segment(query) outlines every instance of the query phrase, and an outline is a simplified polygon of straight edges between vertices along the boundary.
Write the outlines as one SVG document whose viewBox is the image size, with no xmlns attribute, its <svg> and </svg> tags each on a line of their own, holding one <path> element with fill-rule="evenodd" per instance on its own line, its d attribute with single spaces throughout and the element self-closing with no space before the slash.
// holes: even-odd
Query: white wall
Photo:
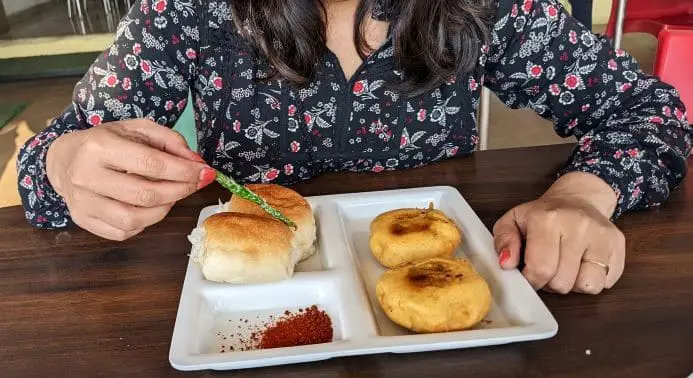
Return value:
<svg viewBox="0 0 693 378">
<path fill-rule="evenodd" d="M 29 8 L 36 5 L 43 3 L 51 2 L 53 0 L 1 0 L 4 7 L 6 15 L 10 16 L 16 13 Z"/>
</svg>

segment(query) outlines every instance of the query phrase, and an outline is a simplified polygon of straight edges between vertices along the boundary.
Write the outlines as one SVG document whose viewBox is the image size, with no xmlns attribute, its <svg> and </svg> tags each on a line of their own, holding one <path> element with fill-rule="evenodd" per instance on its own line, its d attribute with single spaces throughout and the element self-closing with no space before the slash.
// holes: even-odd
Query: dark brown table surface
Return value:
<svg viewBox="0 0 693 378">
<path fill-rule="evenodd" d="M 661 209 L 625 215 L 617 222 L 628 238 L 626 272 L 615 288 L 599 296 L 540 294 L 560 325 L 558 335 L 548 340 L 484 348 L 405 355 L 376 355 L 336 359 L 316 363 L 225 373 L 209 372 L 179 373 L 169 366 L 168 353 L 189 251 L 186 236 L 193 227 L 200 209 L 226 196 L 216 187 L 207 189 L 178 204 L 164 221 L 125 243 L 108 242 L 78 230 L 59 232 L 34 230 L 26 224 L 20 207 L 0 209 L 0 377 L 158 377 L 227 375 L 249 377 L 456 377 L 460 376 L 519 377 L 686 377 L 693 369 L 693 174 Z M 303 196 L 441 185 L 456 186 L 489 228 L 506 209 L 540 195 L 551 184 L 556 170 L 563 164 L 571 147 L 566 145 L 526 149 L 500 150 L 477 153 L 474 157 L 457 159 L 409 171 L 373 175 L 331 174 L 295 186 Z"/>
</svg>

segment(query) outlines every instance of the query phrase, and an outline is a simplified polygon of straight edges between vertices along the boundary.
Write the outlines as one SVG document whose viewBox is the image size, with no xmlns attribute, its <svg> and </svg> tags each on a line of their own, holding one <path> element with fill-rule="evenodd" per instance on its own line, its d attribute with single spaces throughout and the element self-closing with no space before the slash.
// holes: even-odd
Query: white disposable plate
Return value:
<svg viewBox="0 0 693 378">
<path fill-rule="evenodd" d="M 189 261 L 171 343 L 169 358 L 171 365 L 178 370 L 231 370 L 323 360 L 336 357 L 382 353 L 406 353 L 476 347 L 550 338 L 558 332 L 557 322 L 529 284 L 517 270 L 504 271 L 499 268 L 491 234 L 457 190 L 448 186 L 313 197 L 307 198 L 313 208 L 318 226 L 318 253 L 299 265 L 293 278 L 282 282 L 257 285 L 230 285 L 204 281 L 199 266 Z M 376 280 L 385 271 L 372 256 L 369 247 L 369 224 L 379 213 L 398 208 L 426 208 L 430 202 L 443 211 L 461 227 L 465 240 L 456 255 L 468 259 L 489 284 L 493 295 L 493 304 L 486 319 L 472 330 L 433 334 L 414 334 L 392 323 L 381 310 L 374 294 Z M 333 322 L 334 338 L 332 343 L 286 348 L 229 352 L 229 346 L 238 345 L 238 339 L 248 335 L 246 320 L 252 325 L 283 314 L 286 310 L 293 311 L 315 304 L 329 314 Z M 198 224 L 217 211 L 217 205 L 202 209 Z"/>
</svg>

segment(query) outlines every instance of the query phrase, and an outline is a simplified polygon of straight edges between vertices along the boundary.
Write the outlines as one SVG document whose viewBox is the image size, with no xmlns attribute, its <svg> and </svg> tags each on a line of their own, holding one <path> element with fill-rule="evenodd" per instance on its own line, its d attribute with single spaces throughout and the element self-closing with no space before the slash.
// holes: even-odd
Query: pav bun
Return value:
<svg viewBox="0 0 693 378">
<path fill-rule="evenodd" d="M 316 250 L 316 235 L 317 229 L 312 209 L 310 205 L 303 196 L 291 189 L 279 185 L 271 184 L 251 184 L 245 186 L 264 199 L 270 205 L 280 211 L 298 226 L 294 233 L 297 245 L 301 250 L 301 261 L 313 255 Z M 232 196 L 231 200 L 223 206 L 225 211 L 249 214 L 265 217 L 271 217 L 267 213 L 256 204 L 248 200 L 236 196 Z"/>
<path fill-rule="evenodd" d="M 222 212 L 213 215 L 206 219 L 201 226 L 193 230 L 188 238 L 193 245 L 191 258 L 200 265 L 204 276 L 207 280 L 237 284 L 273 282 L 283 280 L 293 276 L 295 265 L 301 257 L 301 253 L 291 232 L 284 224 L 271 218 L 249 214 Z"/>
</svg>

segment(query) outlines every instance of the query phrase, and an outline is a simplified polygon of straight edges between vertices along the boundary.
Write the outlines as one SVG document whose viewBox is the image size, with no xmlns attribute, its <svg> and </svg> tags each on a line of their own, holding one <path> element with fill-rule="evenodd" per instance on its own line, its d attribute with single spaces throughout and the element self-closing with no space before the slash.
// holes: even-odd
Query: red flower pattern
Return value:
<svg viewBox="0 0 693 378">
<path fill-rule="evenodd" d="M 549 88 L 549 91 L 552 95 L 557 96 L 561 93 L 561 89 L 559 85 L 557 84 L 551 84 Z"/>
<path fill-rule="evenodd" d="M 104 118 L 100 115 L 98 114 L 94 114 L 90 116 L 89 117 L 89 124 L 93 126 L 98 126 L 102 123 L 103 119 Z"/>
<path fill-rule="evenodd" d="M 21 181 L 21 185 L 25 188 L 32 188 L 33 186 L 33 181 L 31 177 L 27 175 L 28 176 L 24 176 Z"/>
<path fill-rule="evenodd" d="M 580 85 L 581 81 L 580 77 L 578 75 L 572 74 L 568 74 L 565 79 L 564 84 L 568 89 L 575 89 Z"/>
<path fill-rule="evenodd" d="M 220 77 L 215 77 L 212 81 L 212 83 L 215 89 L 217 90 L 221 90 L 223 87 L 223 79 Z"/>
<path fill-rule="evenodd" d="M 613 71 L 617 70 L 618 68 L 618 66 L 615 60 L 614 59 L 610 59 L 607 64 L 609 69 Z"/>
<path fill-rule="evenodd" d="M 142 60 L 140 63 L 140 67 L 145 74 L 151 74 L 152 71 L 151 64 L 150 62 L 146 60 Z"/>
<path fill-rule="evenodd" d="M 569 39 L 570 43 L 575 44 L 579 43 L 578 42 L 577 34 L 574 30 L 570 30 L 569 35 Z"/>
<path fill-rule="evenodd" d="M 417 114 L 417 120 L 420 122 L 424 122 L 426 119 L 427 113 L 426 109 L 420 109 Z"/>
<path fill-rule="evenodd" d="M 354 83 L 353 88 L 352 90 L 354 94 L 358 96 L 363 94 L 366 90 L 366 82 L 363 80 L 361 80 Z"/>
<path fill-rule="evenodd" d="M 529 14 L 532 9 L 533 4 L 533 0 L 524 0 L 522 8 L 523 12 L 525 15 Z"/>
<path fill-rule="evenodd" d="M 660 125 L 664 123 L 664 121 L 662 117 L 657 116 L 653 116 L 649 118 L 651 123 L 660 124 Z"/>
<path fill-rule="evenodd" d="M 267 181 L 272 181 L 276 179 L 279 175 L 279 170 L 275 169 L 276 168 L 271 168 L 271 169 L 266 172 L 265 171 L 264 178 Z"/>
<path fill-rule="evenodd" d="M 672 112 L 670 107 L 668 106 L 664 106 L 663 108 L 662 106 L 662 111 L 666 117 L 670 117 L 672 116 Z"/>
<path fill-rule="evenodd" d="M 155 0 L 154 2 L 153 9 L 160 14 L 164 12 L 166 10 L 167 6 L 167 0 Z"/>
<path fill-rule="evenodd" d="M 105 81 L 107 86 L 111 88 L 115 88 L 118 84 L 119 82 L 117 76 L 113 74 L 109 74 L 106 78 L 106 80 Z"/>
<path fill-rule="evenodd" d="M 176 106 L 178 111 L 180 112 L 184 110 L 186 108 L 187 104 L 187 99 L 184 98 L 179 101 L 178 102 Z"/>
<path fill-rule="evenodd" d="M 292 164 L 286 164 L 284 167 L 284 174 L 288 176 L 293 174 L 294 172 L 294 168 Z"/>
<path fill-rule="evenodd" d="M 685 121 L 685 117 L 686 118 L 684 113 L 679 107 L 675 108 L 675 112 L 676 118 L 680 121 Z"/>
<path fill-rule="evenodd" d="M 529 72 L 531 77 L 535 78 L 539 78 L 543 72 L 543 68 L 539 65 L 535 65 L 531 67 Z"/>
</svg>

